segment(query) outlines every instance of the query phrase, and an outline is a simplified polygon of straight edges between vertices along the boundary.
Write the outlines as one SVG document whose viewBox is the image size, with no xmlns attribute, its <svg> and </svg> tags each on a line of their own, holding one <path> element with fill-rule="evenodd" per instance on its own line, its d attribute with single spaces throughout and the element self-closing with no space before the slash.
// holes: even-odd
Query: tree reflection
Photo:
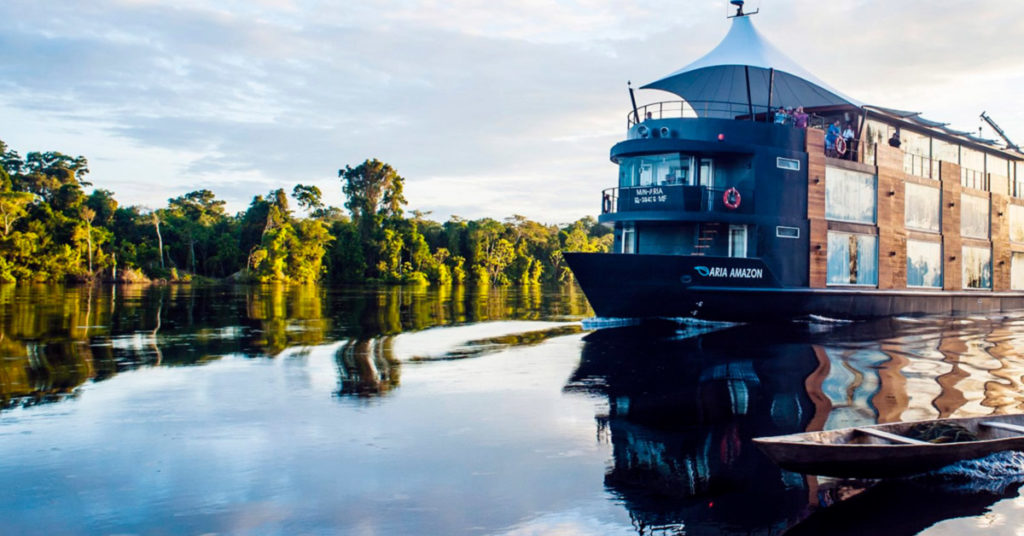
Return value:
<svg viewBox="0 0 1024 536">
<path fill-rule="evenodd" d="M 0 285 L 0 408 L 58 400 L 88 381 L 102 381 L 121 371 L 146 366 L 195 366 L 229 355 L 263 358 L 340 341 L 345 342 L 337 357 L 340 395 L 371 396 L 398 387 L 400 365 L 388 356 L 392 337 L 404 332 L 484 320 L 552 318 L 573 315 L 577 318 L 591 314 L 584 296 L 572 288 L 530 286 L 481 290 L 449 285 L 438 288 L 385 286 L 332 288 L 313 285 L 214 286 L 186 285 L 56 287 Z"/>
</svg>

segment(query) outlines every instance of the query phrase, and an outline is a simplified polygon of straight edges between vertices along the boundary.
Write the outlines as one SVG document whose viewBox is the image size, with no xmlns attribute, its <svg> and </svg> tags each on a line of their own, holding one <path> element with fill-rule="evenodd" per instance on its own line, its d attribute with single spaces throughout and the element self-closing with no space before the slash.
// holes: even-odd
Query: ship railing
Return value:
<svg viewBox="0 0 1024 536">
<path fill-rule="evenodd" d="M 990 183 L 988 174 L 977 170 L 961 167 L 961 185 L 964 187 L 980 190 L 989 190 Z"/>
<path fill-rule="evenodd" d="M 904 152 L 904 172 L 911 175 L 924 178 L 932 178 L 933 167 L 933 161 L 931 157 L 923 155 L 919 155 L 907 152 Z"/>
<path fill-rule="evenodd" d="M 602 191 L 601 214 L 612 214 L 620 212 L 647 211 L 716 212 L 722 211 L 747 213 L 752 212 L 754 199 L 749 192 L 741 196 L 741 206 L 731 209 L 725 207 L 723 197 L 728 188 L 717 188 L 679 184 L 658 183 L 649 185 L 607 188 Z"/>
<path fill-rule="evenodd" d="M 771 122 L 772 116 L 768 107 L 764 105 L 751 105 L 746 102 L 714 101 L 688 101 L 678 100 L 651 103 L 637 108 L 635 115 L 631 110 L 627 116 L 627 129 L 646 119 L 706 118 L 712 118 L 767 122 Z"/>
</svg>

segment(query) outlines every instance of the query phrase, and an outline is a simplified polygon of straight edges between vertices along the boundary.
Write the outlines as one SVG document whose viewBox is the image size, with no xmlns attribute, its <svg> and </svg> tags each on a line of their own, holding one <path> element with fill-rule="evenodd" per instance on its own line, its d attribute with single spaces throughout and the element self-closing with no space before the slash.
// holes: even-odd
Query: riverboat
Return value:
<svg viewBox="0 0 1024 536">
<path fill-rule="evenodd" d="M 756 445 L 781 468 L 800 473 L 849 478 L 886 478 L 907 476 L 937 469 L 958 461 L 980 458 L 996 452 L 1024 450 L 1024 415 L 999 415 L 993 416 L 896 423 L 758 438 L 753 439 Z M 932 436 L 931 441 L 911 436 L 921 436 L 930 432 Z"/>
<path fill-rule="evenodd" d="M 783 319 L 813 315 L 851 319 L 899 315 L 988 313 L 1024 309 L 1024 155 L 985 114 L 981 113 L 1003 140 L 991 140 L 923 118 L 919 113 L 866 104 L 823 83 L 769 43 L 753 25 L 740 0 L 730 2 L 738 7 L 726 37 L 709 53 L 681 69 L 641 87 L 675 94 L 682 99 L 636 106 L 628 112 L 626 138 L 611 147 L 611 161 L 618 165 L 618 186 L 603 190 L 599 222 L 615 229 L 611 253 L 566 253 L 565 259 L 600 318 L 685 317 L 731 321 Z"/>
</svg>

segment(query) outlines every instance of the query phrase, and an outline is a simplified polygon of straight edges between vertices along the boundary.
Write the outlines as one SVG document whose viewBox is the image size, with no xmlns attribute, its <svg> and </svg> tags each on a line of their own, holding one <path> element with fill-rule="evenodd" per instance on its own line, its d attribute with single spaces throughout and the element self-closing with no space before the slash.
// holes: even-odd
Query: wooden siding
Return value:
<svg viewBox="0 0 1024 536">
<path fill-rule="evenodd" d="M 990 235 L 992 243 L 992 259 L 993 291 L 1006 291 L 1010 289 L 1011 250 L 1009 240 L 1009 214 L 1008 210 L 1009 196 L 992 192 L 991 198 L 990 214 L 991 222 Z"/>
<path fill-rule="evenodd" d="M 825 177 L 824 132 L 814 129 L 806 129 L 806 151 L 808 155 L 807 174 L 807 217 L 809 221 L 809 286 L 813 288 L 824 288 L 827 283 L 827 223 L 825 219 Z"/>
<path fill-rule="evenodd" d="M 940 161 L 940 182 L 942 187 L 941 198 L 941 211 L 943 242 L 943 290 L 962 290 L 962 241 L 960 231 L 960 200 L 961 196 L 960 171 L 960 166 L 949 162 Z"/>
<path fill-rule="evenodd" d="M 878 288 L 883 289 L 906 288 L 907 276 L 907 252 L 906 248 L 907 232 L 905 225 L 905 182 L 906 176 L 902 168 L 902 153 L 895 148 L 886 145 L 878 147 L 877 186 L 878 263 Z"/>
</svg>

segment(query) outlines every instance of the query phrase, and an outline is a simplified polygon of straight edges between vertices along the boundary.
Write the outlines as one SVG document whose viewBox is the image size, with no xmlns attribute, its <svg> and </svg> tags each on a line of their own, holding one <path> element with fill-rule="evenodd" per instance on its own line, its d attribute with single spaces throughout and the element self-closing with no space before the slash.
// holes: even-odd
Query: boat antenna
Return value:
<svg viewBox="0 0 1024 536">
<path fill-rule="evenodd" d="M 989 124 L 995 131 L 1006 143 L 1008 148 L 1018 152 L 1020 152 L 1020 148 L 1010 140 L 1003 130 L 983 111 L 980 116 L 983 120 Z"/>
<path fill-rule="evenodd" d="M 634 90 L 631 86 L 631 81 L 627 81 L 627 85 L 631 100 L 633 109 L 634 123 L 640 123 L 640 119 L 639 116 L 636 102 L 634 94 Z"/>
<path fill-rule="evenodd" d="M 743 9 L 746 0 L 730 0 L 730 4 L 737 6 L 737 10 L 735 14 L 726 18 L 732 18 L 748 16 L 754 15 L 759 13 L 759 8 L 753 12 L 745 13 Z"/>
</svg>

